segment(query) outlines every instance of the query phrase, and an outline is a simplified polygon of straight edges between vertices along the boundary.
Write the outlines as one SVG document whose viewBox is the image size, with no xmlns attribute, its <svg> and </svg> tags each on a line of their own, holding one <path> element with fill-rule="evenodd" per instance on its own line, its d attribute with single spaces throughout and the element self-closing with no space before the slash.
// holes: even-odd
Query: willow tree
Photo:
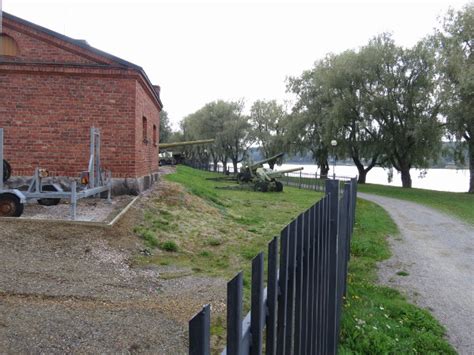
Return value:
<svg viewBox="0 0 474 355">
<path fill-rule="evenodd" d="M 377 163 L 379 158 L 382 154 L 380 129 L 371 116 L 369 111 L 371 107 L 371 96 L 367 94 L 366 87 L 372 85 L 372 76 L 367 74 L 374 68 L 367 68 L 363 55 L 354 51 L 347 51 L 337 55 L 329 55 L 323 60 L 316 62 L 312 70 L 304 72 L 299 78 L 291 79 L 289 88 L 296 94 L 298 98 L 295 108 L 295 117 L 291 124 L 291 132 L 297 147 L 311 151 L 316 162 L 321 168 L 321 175 L 327 174 L 328 168 L 328 152 L 333 149 L 329 144 L 332 139 L 336 139 L 338 144 L 335 150 L 339 156 L 352 158 L 359 172 L 359 183 L 365 183 L 367 174 Z"/>
<path fill-rule="evenodd" d="M 474 193 L 474 59 L 473 54 L 474 32 L 474 6 L 471 2 L 461 10 L 456 12 L 452 10 L 448 12 L 442 23 L 442 28 L 436 32 L 435 39 L 437 39 L 441 79 L 444 85 L 443 90 L 446 101 L 444 112 L 447 118 L 447 129 L 451 135 L 468 146 L 468 151 L 470 175 L 469 193 Z"/>
<path fill-rule="evenodd" d="M 389 35 L 383 34 L 372 39 L 366 47 L 362 49 L 374 76 L 374 80 L 366 89 L 369 100 L 369 113 L 379 128 L 383 143 L 381 147 L 386 158 L 386 163 L 392 166 L 401 173 L 402 186 L 410 188 L 412 184 L 410 173 L 410 168 L 426 168 L 432 160 L 437 160 L 441 147 L 442 125 L 440 121 L 440 109 L 442 104 L 438 85 L 434 51 L 429 41 L 421 41 L 412 48 L 405 49 L 397 46 Z"/>
<path fill-rule="evenodd" d="M 383 142 L 380 128 L 374 121 L 370 114 L 371 98 L 366 89 L 371 87 L 374 81 L 372 68 L 366 58 L 365 53 L 349 50 L 340 54 L 330 56 L 328 61 L 329 66 L 324 79 L 326 89 L 331 99 L 328 118 L 329 135 L 338 141 L 338 152 L 344 156 L 350 156 L 358 170 L 358 183 L 365 183 L 368 172 L 378 163 L 383 154 Z"/>
<path fill-rule="evenodd" d="M 287 129 L 287 114 L 282 105 L 280 105 L 274 100 L 269 101 L 257 100 L 252 106 L 250 110 L 250 122 L 255 140 L 259 144 L 262 155 L 266 158 L 276 155 L 284 150 L 286 141 L 285 136 Z M 273 169 L 276 161 L 271 161 L 269 164 L 270 168 Z"/>
<path fill-rule="evenodd" d="M 327 135 L 327 125 L 331 103 L 331 98 L 326 89 L 325 82 L 326 71 L 329 70 L 329 59 L 326 58 L 315 63 L 314 69 L 304 71 L 300 77 L 290 78 L 288 84 L 288 90 L 298 96 L 289 122 L 287 138 L 292 149 L 301 153 L 311 152 L 313 160 L 319 167 L 321 176 L 327 176 L 329 169 L 328 159 L 330 146 L 330 139 Z"/>
<path fill-rule="evenodd" d="M 215 138 L 214 144 L 210 146 L 202 147 L 197 146 L 190 148 L 195 152 L 199 151 L 201 157 L 205 154 L 209 154 L 214 163 L 215 168 L 218 162 L 222 162 L 224 169 L 227 169 L 227 163 L 230 158 L 236 172 L 238 163 L 242 160 L 248 148 L 252 142 L 252 137 L 250 133 L 250 125 L 247 117 L 242 114 L 243 104 L 239 102 L 228 102 L 220 100 L 206 104 L 197 111 L 187 116 L 182 123 L 182 128 L 187 139 L 198 139 Z"/>
</svg>

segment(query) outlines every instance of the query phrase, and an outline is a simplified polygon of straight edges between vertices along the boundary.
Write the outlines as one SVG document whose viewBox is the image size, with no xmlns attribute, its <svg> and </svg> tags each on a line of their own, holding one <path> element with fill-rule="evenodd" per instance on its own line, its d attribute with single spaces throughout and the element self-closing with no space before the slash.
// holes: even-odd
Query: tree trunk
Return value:
<svg viewBox="0 0 474 355">
<path fill-rule="evenodd" d="M 470 178 L 469 193 L 473 193 L 474 195 L 474 141 L 472 137 L 472 135 L 469 141 L 468 139 L 468 148 L 469 160 Z"/>
<path fill-rule="evenodd" d="M 217 170 L 219 160 L 216 158 L 214 158 L 213 161 L 213 171 L 216 172 Z"/>
<path fill-rule="evenodd" d="M 223 173 L 226 174 L 227 174 L 227 159 L 224 159 L 220 162 L 222 162 L 223 168 Z"/>
<path fill-rule="evenodd" d="M 358 179 L 358 184 L 365 184 L 366 182 L 366 178 L 368 171 L 363 168 L 361 169 L 362 170 L 358 169 L 359 174 Z"/>
<path fill-rule="evenodd" d="M 358 183 L 361 184 L 365 184 L 366 182 L 366 178 L 367 172 L 371 169 L 365 170 L 364 166 L 361 162 L 356 156 L 352 156 L 352 158 L 358 170 Z"/>
<path fill-rule="evenodd" d="M 273 170 L 275 165 L 275 161 L 270 161 L 269 163 L 268 161 L 269 168 Z"/>
<path fill-rule="evenodd" d="M 237 166 L 238 162 L 237 159 L 232 159 L 233 167 L 233 173 L 236 174 L 238 170 Z"/>
<path fill-rule="evenodd" d="M 402 187 L 405 188 L 411 188 L 412 186 L 412 182 L 410 174 L 409 168 L 405 168 L 401 170 Z"/>
<path fill-rule="evenodd" d="M 320 170 L 321 178 L 327 178 L 329 170 L 329 166 L 327 161 L 326 161 L 321 164 L 320 165 Z"/>
</svg>

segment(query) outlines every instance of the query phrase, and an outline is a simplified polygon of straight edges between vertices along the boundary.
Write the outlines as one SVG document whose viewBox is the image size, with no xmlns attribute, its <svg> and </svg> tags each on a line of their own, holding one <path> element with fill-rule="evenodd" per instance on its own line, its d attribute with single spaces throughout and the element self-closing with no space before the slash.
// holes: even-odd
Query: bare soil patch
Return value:
<svg viewBox="0 0 474 355">
<path fill-rule="evenodd" d="M 79 200 L 77 205 L 76 214 L 76 221 L 99 222 L 108 223 L 126 207 L 134 198 L 134 196 L 126 195 L 112 197 L 114 198 L 109 203 L 106 199 L 94 198 L 88 198 Z M 35 201 L 26 204 L 24 211 L 20 219 L 57 220 L 70 220 L 71 216 L 70 208 L 71 206 L 69 202 L 63 199 L 60 204 L 53 206 L 44 206 L 39 204 Z"/>
</svg>

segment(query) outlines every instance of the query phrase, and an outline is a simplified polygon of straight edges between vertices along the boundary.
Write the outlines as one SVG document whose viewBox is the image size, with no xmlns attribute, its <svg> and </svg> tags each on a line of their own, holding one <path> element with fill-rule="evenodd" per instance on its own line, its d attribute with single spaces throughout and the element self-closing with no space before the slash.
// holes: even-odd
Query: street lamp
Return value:
<svg viewBox="0 0 474 355">
<path fill-rule="evenodd" d="M 335 179 L 335 172 L 336 158 L 335 149 L 337 145 L 337 141 L 334 139 L 332 140 L 331 141 L 331 145 L 333 148 L 333 179 Z"/>
</svg>

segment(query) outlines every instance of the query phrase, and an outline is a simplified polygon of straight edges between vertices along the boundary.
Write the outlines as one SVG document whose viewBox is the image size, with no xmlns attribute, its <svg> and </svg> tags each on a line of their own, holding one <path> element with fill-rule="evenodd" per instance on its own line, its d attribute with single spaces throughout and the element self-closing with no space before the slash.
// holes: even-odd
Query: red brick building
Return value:
<svg viewBox="0 0 474 355">
<path fill-rule="evenodd" d="M 89 155 L 89 128 L 93 126 L 100 128 L 102 136 L 102 165 L 107 169 L 111 170 L 117 190 L 123 188 L 134 191 L 146 189 L 157 178 L 159 122 L 162 105 L 159 95 L 159 86 L 153 86 L 141 67 L 91 47 L 85 41 L 73 39 L 3 12 L 0 40 L 0 126 L 5 130 L 5 157 L 13 167 L 13 174 L 17 176 L 32 175 L 36 166 L 46 168 L 56 176 L 77 177 L 80 171 L 87 170 Z"/>
</svg>

